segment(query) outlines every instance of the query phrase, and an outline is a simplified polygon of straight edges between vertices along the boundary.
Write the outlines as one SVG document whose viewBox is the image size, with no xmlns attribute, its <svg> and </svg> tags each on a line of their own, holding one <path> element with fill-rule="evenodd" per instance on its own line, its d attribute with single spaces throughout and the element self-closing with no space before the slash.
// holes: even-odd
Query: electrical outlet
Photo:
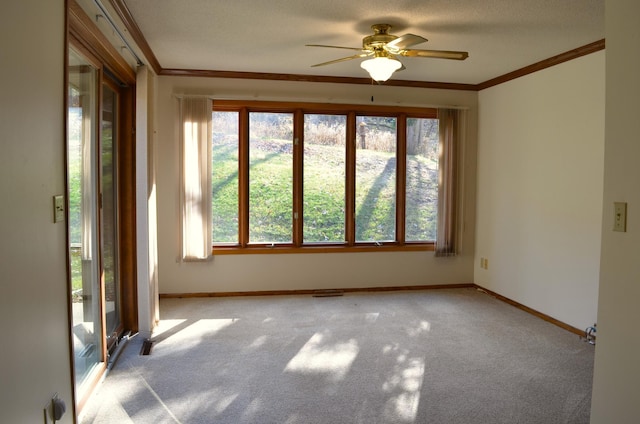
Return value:
<svg viewBox="0 0 640 424">
<path fill-rule="evenodd" d="M 65 214 L 64 195 L 57 195 L 53 197 L 54 217 L 54 223 L 62 222 L 65 218 Z"/>
<path fill-rule="evenodd" d="M 480 265 L 482 269 L 488 269 L 488 259 L 486 258 L 480 258 Z"/>
<path fill-rule="evenodd" d="M 626 232 L 626 224 L 627 206 L 627 202 L 614 202 L 614 222 L 613 231 L 622 232 Z"/>
</svg>

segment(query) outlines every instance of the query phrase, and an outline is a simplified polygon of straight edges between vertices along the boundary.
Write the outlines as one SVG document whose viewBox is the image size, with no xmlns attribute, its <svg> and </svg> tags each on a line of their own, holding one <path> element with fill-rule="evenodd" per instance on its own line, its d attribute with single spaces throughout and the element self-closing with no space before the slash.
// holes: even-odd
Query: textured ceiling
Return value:
<svg viewBox="0 0 640 424">
<path fill-rule="evenodd" d="M 370 26 L 375 23 L 388 23 L 394 26 L 390 32 L 396 35 L 411 33 L 423 36 L 430 41 L 413 47 L 418 49 L 461 50 L 470 52 L 466 61 L 418 58 L 401 58 L 406 70 L 395 74 L 392 79 L 420 81 L 477 84 L 604 38 L 604 0 L 349 0 L 268 0 L 123 0 L 163 69 L 181 69 L 276 73 L 348 77 L 367 77 L 359 65 L 360 59 L 312 69 L 313 64 L 352 55 L 355 51 L 306 47 L 305 44 L 327 44 L 360 48 L 362 37 L 371 34 Z"/>
</svg>

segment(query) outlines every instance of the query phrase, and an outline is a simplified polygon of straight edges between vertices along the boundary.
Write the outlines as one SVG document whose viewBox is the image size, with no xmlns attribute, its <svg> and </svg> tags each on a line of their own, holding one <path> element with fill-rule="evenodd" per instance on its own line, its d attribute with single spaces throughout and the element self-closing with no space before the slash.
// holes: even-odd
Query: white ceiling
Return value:
<svg viewBox="0 0 640 424">
<path fill-rule="evenodd" d="M 430 41 L 413 47 L 419 49 L 458 50 L 469 51 L 469 58 L 465 61 L 419 58 L 401 58 L 407 70 L 395 74 L 392 78 L 400 80 L 477 84 L 604 38 L 604 0 L 277 0 L 123 0 L 163 69 L 175 69 L 230 71 L 351 77 L 367 77 L 359 65 L 361 59 L 315 68 L 310 65 L 351 55 L 357 52 L 347 50 L 305 47 L 305 44 L 327 44 L 360 48 L 362 37 L 371 34 L 370 25 L 377 23 L 393 24 L 391 32 L 396 35 L 411 33 L 425 37 Z"/>
</svg>

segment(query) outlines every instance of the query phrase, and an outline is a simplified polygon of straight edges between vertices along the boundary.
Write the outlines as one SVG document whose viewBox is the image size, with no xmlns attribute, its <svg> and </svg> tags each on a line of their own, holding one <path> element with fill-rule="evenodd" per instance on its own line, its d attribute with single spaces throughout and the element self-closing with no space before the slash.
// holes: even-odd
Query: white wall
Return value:
<svg viewBox="0 0 640 424">
<path fill-rule="evenodd" d="M 640 3 L 631 0 L 606 2 L 606 128 L 604 194 L 602 230 L 602 246 L 598 319 L 598 327 L 591 420 L 592 424 L 629 424 L 638 422 L 640 415 L 640 391 L 639 387 L 640 371 L 640 339 L 637 334 L 640 317 L 640 262 L 639 258 L 640 246 L 640 109 L 638 100 L 640 96 L 640 51 L 637 46 L 640 39 L 640 29 L 637 18 L 640 14 Z M 628 231 L 624 233 L 612 232 L 614 201 L 628 202 Z"/>
<path fill-rule="evenodd" d="M 477 210 L 475 268 L 475 283 L 582 330 L 596 322 L 602 205 L 604 130 L 604 74 L 605 52 L 600 51 L 482 91 L 479 95 Z M 488 269 L 480 269 L 480 257 L 489 259 Z"/>
<path fill-rule="evenodd" d="M 155 74 L 146 66 L 142 66 L 137 69 L 136 94 L 136 222 L 137 233 L 136 237 L 137 259 L 136 267 L 138 291 L 138 329 L 140 337 L 149 338 L 159 318 L 157 262 L 157 207 L 156 193 L 154 143 L 155 139 L 153 131 L 153 109 Z"/>
<path fill-rule="evenodd" d="M 173 77 L 159 77 L 157 94 L 158 188 L 158 248 L 160 293 L 216 292 L 309 289 L 464 283 L 471 283 L 473 278 L 474 196 L 476 110 L 477 92 L 399 88 L 395 87 L 339 84 Z M 434 258 L 433 252 L 419 252 L 312 254 L 221 255 L 208 263 L 177 263 L 179 242 L 178 149 L 177 105 L 176 94 L 204 94 L 227 99 L 278 100 L 370 104 L 373 95 L 375 104 L 418 106 L 462 106 L 470 108 L 469 135 L 466 160 L 465 223 L 464 243 L 461 256 L 454 258 Z"/>
<path fill-rule="evenodd" d="M 3 2 L 0 18 L 0 50 L 1 66 L 0 91 L 2 95 L 0 115 L 0 138 L 2 145 L 0 166 L 0 303 L 0 423 L 43 423 L 43 408 L 55 392 L 66 402 L 68 411 L 61 423 L 73 423 L 73 406 L 70 358 L 65 245 L 65 222 L 53 223 L 52 196 L 64 193 L 64 100 L 65 9 L 63 0 L 26 0 Z"/>
</svg>

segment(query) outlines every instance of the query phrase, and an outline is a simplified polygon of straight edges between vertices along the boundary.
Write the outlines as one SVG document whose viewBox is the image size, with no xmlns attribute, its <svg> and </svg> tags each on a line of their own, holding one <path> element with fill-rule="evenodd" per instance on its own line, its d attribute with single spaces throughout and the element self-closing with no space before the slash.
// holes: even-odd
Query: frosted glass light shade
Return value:
<svg viewBox="0 0 640 424">
<path fill-rule="evenodd" d="M 375 57 L 375 58 L 366 60 L 361 63 L 361 67 L 366 70 L 375 81 L 382 82 L 388 80 L 395 71 L 401 68 L 402 64 L 398 60 L 386 57 Z"/>
</svg>

